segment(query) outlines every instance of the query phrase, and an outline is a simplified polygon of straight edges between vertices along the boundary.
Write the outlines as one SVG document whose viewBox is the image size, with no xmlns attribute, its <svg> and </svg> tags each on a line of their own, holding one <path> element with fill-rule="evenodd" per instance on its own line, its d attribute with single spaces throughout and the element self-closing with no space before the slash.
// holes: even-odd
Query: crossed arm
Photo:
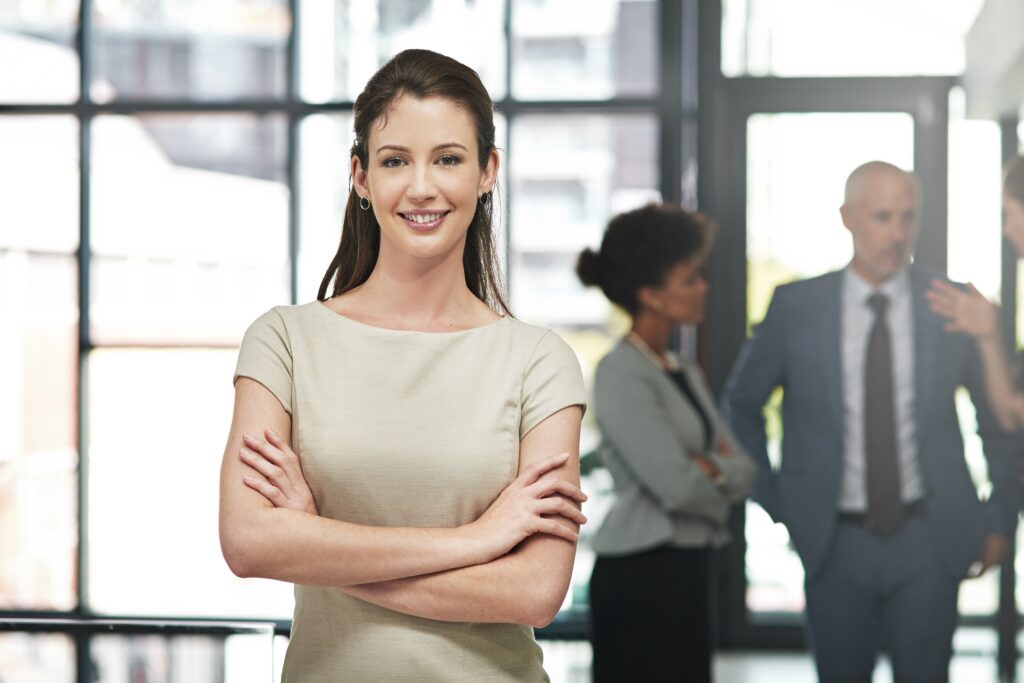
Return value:
<svg viewBox="0 0 1024 683">
<path fill-rule="evenodd" d="M 567 591 L 580 524 L 586 520 L 577 507 L 586 498 L 578 486 L 578 444 L 582 412 L 579 406 L 567 407 L 546 419 L 523 438 L 520 444 L 520 474 L 476 521 L 454 528 L 404 528 L 365 526 L 319 517 L 299 465 L 298 456 L 289 448 L 290 418 L 276 398 L 263 385 L 244 377 L 237 381 L 234 416 L 222 466 L 220 528 L 222 549 L 230 568 L 240 576 L 257 576 L 299 583 L 335 587 L 359 598 L 401 612 L 438 620 L 546 624 L 554 617 Z"/>
</svg>

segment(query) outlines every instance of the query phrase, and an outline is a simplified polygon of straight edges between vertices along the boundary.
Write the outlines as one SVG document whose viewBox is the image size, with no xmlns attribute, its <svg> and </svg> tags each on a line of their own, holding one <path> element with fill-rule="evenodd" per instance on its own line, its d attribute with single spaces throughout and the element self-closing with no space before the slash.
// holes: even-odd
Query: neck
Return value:
<svg viewBox="0 0 1024 683">
<path fill-rule="evenodd" d="M 380 315 L 410 323 L 427 326 L 434 324 L 457 324 L 476 314 L 481 303 L 466 285 L 461 248 L 436 259 L 422 259 L 390 251 L 382 242 L 377 262 L 366 282 L 357 289 L 365 304 Z"/>
<path fill-rule="evenodd" d="M 851 261 L 850 266 L 855 273 L 864 281 L 873 287 L 877 287 L 892 279 L 898 275 L 902 270 L 896 272 L 888 276 L 882 276 L 867 267 L 855 258 Z"/>
<path fill-rule="evenodd" d="M 633 320 L 631 331 L 642 339 L 652 351 L 660 355 L 664 354 L 668 347 L 672 326 L 667 320 L 660 316 L 644 312 L 638 314 Z"/>
</svg>

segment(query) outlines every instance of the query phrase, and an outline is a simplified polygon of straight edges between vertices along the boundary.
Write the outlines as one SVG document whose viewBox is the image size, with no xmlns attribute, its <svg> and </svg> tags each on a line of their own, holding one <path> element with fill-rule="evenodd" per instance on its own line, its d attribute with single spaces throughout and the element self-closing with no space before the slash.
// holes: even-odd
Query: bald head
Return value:
<svg viewBox="0 0 1024 683">
<path fill-rule="evenodd" d="M 846 180 L 846 190 L 843 196 L 843 204 L 855 204 L 863 200 L 865 188 L 869 186 L 873 181 L 884 180 L 894 180 L 898 178 L 908 180 L 913 187 L 914 194 L 921 198 L 921 186 L 918 182 L 918 177 L 909 171 L 905 171 L 899 167 L 884 161 L 870 161 L 855 168 Z"/>
<path fill-rule="evenodd" d="M 855 271 L 872 285 L 878 285 L 895 275 L 909 262 L 918 228 L 919 200 L 920 194 L 918 184 L 914 175 L 886 162 L 872 161 L 858 167 L 850 175 L 846 183 L 845 201 L 840 210 L 844 225 L 849 229 L 853 238 L 854 254 L 852 265 Z"/>
<path fill-rule="evenodd" d="M 845 187 L 844 204 L 853 204 L 862 201 L 866 187 L 876 180 L 902 178 L 909 180 L 913 185 L 915 193 L 919 194 L 919 186 L 915 175 L 887 162 L 875 160 L 867 162 L 854 169 L 847 178 Z"/>
</svg>

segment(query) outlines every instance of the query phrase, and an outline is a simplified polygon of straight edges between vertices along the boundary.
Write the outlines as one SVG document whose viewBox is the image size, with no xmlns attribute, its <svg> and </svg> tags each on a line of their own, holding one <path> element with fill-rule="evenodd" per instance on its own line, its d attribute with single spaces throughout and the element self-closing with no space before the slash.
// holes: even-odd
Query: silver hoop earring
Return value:
<svg viewBox="0 0 1024 683">
<path fill-rule="evenodd" d="M 360 197 L 359 203 L 359 207 L 364 211 L 369 209 L 371 205 L 367 197 L 363 196 L 365 197 Z"/>
</svg>

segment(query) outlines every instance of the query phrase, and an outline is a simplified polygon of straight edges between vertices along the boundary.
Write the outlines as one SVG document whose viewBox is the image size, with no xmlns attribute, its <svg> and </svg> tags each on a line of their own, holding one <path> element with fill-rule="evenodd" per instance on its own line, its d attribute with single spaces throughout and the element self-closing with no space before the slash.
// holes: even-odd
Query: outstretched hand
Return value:
<svg viewBox="0 0 1024 683">
<path fill-rule="evenodd" d="M 960 289 L 946 282 L 935 279 L 925 294 L 932 311 L 947 319 L 945 330 L 952 332 L 963 332 L 978 339 L 995 336 L 998 332 L 999 308 L 987 300 L 972 284 L 968 284 L 966 289 Z"/>
<path fill-rule="evenodd" d="M 556 472 L 570 459 L 567 452 L 534 463 L 527 467 L 501 493 L 478 519 L 470 525 L 484 544 L 489 559 L 497 558 L 507 553 L 525 539 L 537 533 L 547 534 L 575 543 L 578 539 L 578 531 L 556 519 L 561 517 L 577 525 L 583 525 L 587 520 L 577 506 L 588 498 L 579 487 L 561 476 Z"/>
<path fill-rule="evenodd" d="M 284 440 L 271 429 L 266 429 L 264 435 L 266 439 L 243 434 L 243 447 L 239 452 L 239 458 L 255 472 L 247 472 L 243 477 L 244 484 L 259 493 L 276 507 L 292 509 L 314 515 L 318 513 L 312 493 L 303 475 L 297 455 Z"/>
</svg>

